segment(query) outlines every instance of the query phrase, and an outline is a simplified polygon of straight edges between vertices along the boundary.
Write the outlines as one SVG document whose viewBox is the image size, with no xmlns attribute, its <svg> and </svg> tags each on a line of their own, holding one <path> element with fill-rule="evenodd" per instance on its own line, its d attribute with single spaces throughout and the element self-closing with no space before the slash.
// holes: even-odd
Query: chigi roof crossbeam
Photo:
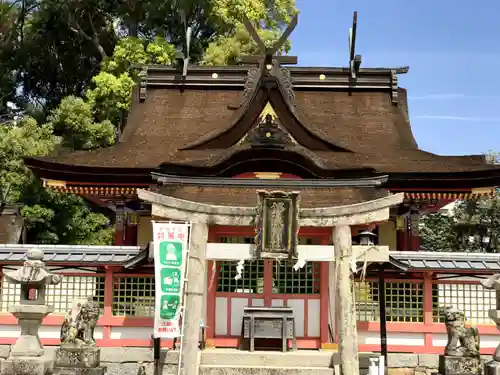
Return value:
<svg viewBox="0 0 500 375">
<path fill-rule="evenodd" d="M 243 56 L 241 60 L 244 63 L 258 63 L 263 68 L 267 67 L 267 70 L 270 70 L 270 65 L 272 68 L 273 63 L 293 65 L 297 64 L 298 60 L 296 56 L 285 56 L 277 55 L 277 53 L 286 42 L 298 23 L 298 15 L 295 15 L 279 39 L 270 48 L 266 47 L 253 25 L 246 15 L 244 15 L 243 20 L 244 25 L 250 35 L 257 45 L 262 55 L 260 56 Z"/>
<path fill-rule="evenodd" d="M 362 57 L 361 59 L 361 55 L 356 55 L 355 52 L 356 41 L 357 25 L 357 15 L 359 14 L 355 10 L 353 16 L 353 21 L 352 26 L 349 31 L 349 66 L 350 74 L 352 79 L 356 79 L 360 68 Z"/>
</svg>

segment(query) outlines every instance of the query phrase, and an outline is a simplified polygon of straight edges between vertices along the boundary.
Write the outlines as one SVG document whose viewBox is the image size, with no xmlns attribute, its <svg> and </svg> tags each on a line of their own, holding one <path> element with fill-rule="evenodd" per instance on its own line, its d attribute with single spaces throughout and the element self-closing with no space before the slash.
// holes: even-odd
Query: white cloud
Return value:
<svg viewBox="0 0 500 375">
<path fill-rule="evenodd" d="M 500 100 L 500 96 L 490 95 L 492 96 L 486 95 L 469 95 L 457 93 L 434 93 L 418 96 L 408 96 L 409 100 L 443 100 L 466 99 L 496 99 Z"/>
<path fill-rule="evenodd" d="M 472 117 L 460 116 L 438 115 L 416 115 L 411 118 L 418 119 L 441 120 L 456 121 L 479 122 L 500 122 L 500 117 Z"/>
</svg>

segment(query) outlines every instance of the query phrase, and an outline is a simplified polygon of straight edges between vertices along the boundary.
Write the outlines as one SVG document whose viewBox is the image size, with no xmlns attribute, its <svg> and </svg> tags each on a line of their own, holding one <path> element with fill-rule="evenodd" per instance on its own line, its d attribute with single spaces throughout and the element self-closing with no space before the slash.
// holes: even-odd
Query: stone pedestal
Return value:
<svg viewBox="0 0 500 375">
<path fill-rule="evenodd" d="M 14 357 L 12 356 L 7 359 L 1 361 L 0 372 L 3 375 L 42 375 L 51 374 L 53 370 L 54 362 L 53 356 L 46 354 L 38 357 L 26 357 L 20 356 Z"/>
<path fill-rule="evenodd" d="M 9 312 L 13 314 L 18 319 L 18 323 L 21 328 L 21 334 L 14 345 L 12 346 L 10 354 L 11 357 L 41 357 L 44 353 L 44 349 L 40 341 L 38 334 L 38 330 L 43 320 L 49 313 L 53 312 L 53 308 L 51 306 L 43 305 L 14 305 L 9 308 Z"/>
<path fill-rule="evenodd" d="M 66 367 L 55 367 L 52 373 L 52 375 L 102 375 L 106 374 L 106 367 L 86 368 L 80 367 L 82 368 Z"/>
<path fill-rule="evenodd" d="M 82 367 L 91 368 L 98 367 L 100 363 L 100 348 L 94 347 L 77 347 L 65 346 L 61 346 L 61 348 L 57 350 L 56 355 L 56 366 L 69 367 Z"/>
<path fill-rule="evenodd" d="M 100 348 L 93 346 L 81 346 L 81 347 L 70 345 L 65 345 L 56 351 L 56 364 L 54 370 L 54 374 L 80 375 L 102 375 L 106 373 L 106 368 L 100 366 Z"/>
<path fill-rule="evenodd" d="M 484 375 L 500 375 L 500 362 L 499 362 L 495 360 L 485 363 L 484 370 Z"/>
<path fill-rule="evenodd" d="M 461 357 L 441 355 L 439 357 L 439 371 L 440 375 L 482 375 L 482 367 L 481 362 L 479 357 Z"/>
</svg>

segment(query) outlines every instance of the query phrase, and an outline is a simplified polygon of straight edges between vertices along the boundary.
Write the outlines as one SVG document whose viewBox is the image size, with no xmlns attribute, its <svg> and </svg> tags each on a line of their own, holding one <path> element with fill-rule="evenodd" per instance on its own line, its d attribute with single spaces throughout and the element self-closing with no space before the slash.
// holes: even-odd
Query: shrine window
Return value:
<svg viewBox="0 0 500 375">
<path fill-rule="evenodd" d="M 306 262 L 305 266 L 295 271 L 294 266 L 297 260 L 281 260 L 279 261 L 270 259 L 266 260 L 260 260 L 246 260 L 243 265 L 243 269 L 241 273 L 241 277 L 236 281 L 238 261 L 217 261 L 217 292 L 260 294 L 264 294 L 264 283 L 275 294 L 320 294 L 320 262 Z M 218 243 L 233 243 L 254 244 L 254 237 L 248 236 L 224 236 L 218 238 Z M 321 239 L 316 237 L 311 238 L 303 237 L 299 237 L 299 245 L 320 245 Z M 266 265 L 272 269 L 272 278 L 270 273 L 265 276 L 265 271 Z"/>
<path fill-rule="evenodd" d="M 217 261 L 217 267 L 218 278 L 217 283 L 217 292 L 243 293 L 254 294 L 262 294 L 264 291 L 264 260 L 246 260 L 243 265 L 243 269 L 241 273 L 241 278 L 237 279 L 238 271 L 237 269 L 238 261 Z M 223 236 L 218 238 L 218 243 L 229 243 L 250 244 L 254 243 L 254 237 L 248 236 Z"/>
<path fill-rule="evenodd" d="M 282 261 L 274 261 L 273 270 L 273 293 L 282 294 L 320 294 L 320 262 L 307 262 L 303 267 L 296 270 L 293 268 L 297 261 L 293 260 L 286 260 Z"/>
<path fill-rule="evenodd" d="M 307 262 L 303 267 L 296 270 L 294 268 L 297 260 L 282 260 L 278 261 L 273 261 L 273 293 L 280 294 L 320 294 L 320 262 Z M 320 245 L 322 239 L 318 237 L 299 237 L 299 245 Z"/>
<path fill-rule="evenodd" d="M 412 323 L 423 322 L 424 316 L 423 301 L 424 303 L 423 284 L 420 282 L 386 281 L 385 294 L 386 316 L 387 322 L 410 322 Z M 379 286 L 377 281 L 364 281 L 358 280 L 355 284 L 356 307 L 357 317 L 359 321 L 379 321 L 380 317 L 379 313 L 380 293 Z"/>
<path fill-rule="evenodd" d="M 155 300 L 155 279 L 151 275 L 139 276 L 121 276 L 115 275 L 113 282 L 113 302 L 112 307 L 113 311 L 113 315 L 120 316 L 154 316 Z"/>
<path fill-rule="evenodd" d="M 264 260 L 253 260 L 251 261 L 245 261 L 243 265 L 243 269 L 241 273 L 241 278 L 237 279 L 238 271 L 237 269 L 238 261 L 218 261 L 217 263 L 218 273 L 217 292 L 243 293 L 250 294 L 264 294 Z"/>
</svg>

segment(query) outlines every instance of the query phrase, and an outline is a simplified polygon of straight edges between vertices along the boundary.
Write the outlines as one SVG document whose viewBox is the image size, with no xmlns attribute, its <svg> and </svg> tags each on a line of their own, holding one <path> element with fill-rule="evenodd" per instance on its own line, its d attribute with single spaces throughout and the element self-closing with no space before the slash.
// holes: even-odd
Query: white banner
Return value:
<svg viewBox="0 0 500 375">
<path fill-rule="evenodd" d="M 188 246 L 189 223 L 185 223 L 153 222 L 154 248 L 155 280 L 155 305 L 154 338 L 175 338 L 181 336 L 181 329 L 179 323 L 183 301 L 184 275 L 186 267 Z"/>
</svg>

